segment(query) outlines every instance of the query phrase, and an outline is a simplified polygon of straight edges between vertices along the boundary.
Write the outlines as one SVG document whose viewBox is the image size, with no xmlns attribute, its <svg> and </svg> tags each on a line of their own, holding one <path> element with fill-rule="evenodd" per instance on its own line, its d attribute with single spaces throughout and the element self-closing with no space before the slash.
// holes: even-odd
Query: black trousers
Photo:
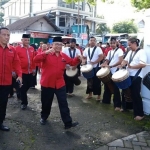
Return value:
<svg viewBox="0 0 150 150">
<path fill-rule="evenodd" d="M 22 103 L 20 104 L 28 105 L 27 94 L 27 92 L 31 86 L 32 82 L 32 74 L 22 74 L 22 76 L 23 84 L 21 88 L 20 87 L 21 99 Z"/>
<path fill-rule="evenodd" d="M 121 97 L 119 89 L 113 81 L 111 81 L 113 85 L 114 89 L 114 95 L 113 99 L 114 107 L 116 108 L 117 107 L 121 107 Z M 104 88 L 103 101 L 101 102 L 108 104 L 112 103 L 111 102 L 111 98 L 112 94 L 110 90 L 106 84 L 105 83 Z"/>
<path fill-rule="evenodd" d="M 66 86 L 66 93 L 73 93 L 74 89 L 74 84 L 69 78 L 66 74 L 65 72 L 66 72 L 65 70 L 64 74 L 64 78 Z"/>
<path fill-rule="evenodd" d="M 93 92 L 93 95 L 101 95 L 101 82 L 99 78 L 98 80 L 98 77 L 96 75 L 97 71 L 101 68 L 94 68 L 94 73 L 95 71 L 94 77 L 90 79 L 87 79 L 87 85 L 86 94 L 88 94 L 92 92 Z"/>
<path fill-rule="evenodd" d="M 131 87 L 131 95 L 133 103 L 134 117 L 139 116 L 143 117 L 144 115 L 143 108 L 143 104 L 142 99 L 140 94 L 141 90 L 141 83 L 142 79 L 141 77 L 137 77 L 132 83 L 130 89 Z M 133 78 L 135 77 L 131 76 L 131 80 L 133 80 Z"/>
<path fill-rule="evenodd" d="M 70 116 L 70 111 L 68 107 L 67 99 L 66 94 L 66 88 L 65 86 L 60 88 L 60 89 L 51 88 L 47 88 L 42 86 L 41 89 L 42 89 L 41 92 L 41 99 L 42 105 L 41 118 L 46 119 L 47 119 L 50 114 L 51 110 L 52 102 L 53 102 L 54 94 L 56 95 L 58 102 L 61 116 L 62 120 L 67 127 L 68 124 L 68 126 L 72 124 L 72 118 Z"/>
<path fill-rule="evenodd" d="M 37 84 L 37 75 L 38 67 L 36 67 L 36 71 L 34 77 L 32 74 L 31 87 L 35 87 Z"/>
<path fill-rule="evenodd" d="M 10 96 L 13 96 L 14 93 L 13 88 L 16 88 L 16 83 L 17 85 L 16 80 L 16 79 L 12 77 L 12 83 L 10 87 L 10 94 L 9 92 Z"/>
<path fill-rule="evenodd" d="M 10 91 L 10 86 L 0 86 L 0 124 L 2 124 L 5 118 L 6 113 L 6 109 L 8 100 L 8 96 Z"/>
</svg>

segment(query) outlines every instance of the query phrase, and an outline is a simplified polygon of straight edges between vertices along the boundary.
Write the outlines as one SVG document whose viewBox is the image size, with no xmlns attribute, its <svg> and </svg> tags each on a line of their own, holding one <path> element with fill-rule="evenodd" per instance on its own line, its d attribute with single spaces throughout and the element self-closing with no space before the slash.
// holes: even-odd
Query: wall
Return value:
<svg viewBox="0 0 150 150">
<path fill-rule="evenodd" d="M 52 29 L 54 28 L 50 26 L 45 19 L 41 19 L 39 20 L 33 24 L 27 29 L 30 30 L 35 30 L 42 31 L 53 32 L 56 30 Z M 41 23 L 39 22 L 43 22 L 42 27 L 41 29 Z"/>
</svg>

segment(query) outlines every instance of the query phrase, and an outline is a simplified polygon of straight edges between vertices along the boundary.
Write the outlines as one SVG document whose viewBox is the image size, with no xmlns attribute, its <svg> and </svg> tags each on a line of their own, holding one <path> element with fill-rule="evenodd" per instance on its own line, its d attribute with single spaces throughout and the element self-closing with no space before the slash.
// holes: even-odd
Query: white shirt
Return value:
<svg viewBox="0 0 150 150">
<path fill-rule="evenodd" d="M 139 61 L 143 61 L 143 62 L 147 63 L 147 57 L 145 51 L 142 49 L 138 51 L 135 55 L 131 63 L 130 64 L 131 66 L 135 66 L 139 64 L 143 64 L 143 63 Z M 132 69 L 127 67 L 127 69 L 129 72 L 130 76 L 135 76 L 135 75 L 139 69 Z M 133 56 L 135 52 L 129 51 L 126 57 L 125 56 L 125 60 L 129 62 L 130 58 L 130 54 L 131 55 L 132 52 L 132 57 Z M 142 78 L 144 77 L 143 70 L 143 68 L 138 76 Z"/>
<path fill-rule="evenodd" d="M 110 56 L 110 52 L 111 54 L 111 58 L 113 56 L 113 58 L 112 58 L 110 63 L 109 66 L 113 66 L 115 64 L 119 61 L 119 57 L 123 56 L 123 52 L 122 49 L 119 48 L 116 52 L 114 51 L 117 49 L 111 50 L 109 51 L 108 54 L 106 58 L 107 60 L 111 59 L 109 58 Z M 117 66 L 115 67 L 110 68 L 112 74 L 114 74 L 116 72 L 117 68 Z M 113 53 L 115 52 L 115 54 Z M 114 56 L 112 55 L 114 54 Z"/>
<path fill-rule="evenodd" d="M 67 48 L 62 49 L 62 52 L 66 54 L 67 56 L 71 58 L 70 55 L 69 51 L 69 47 L 65 47 Z M 78 55 L 82 56 L 81 55 L 81 51 L 80 50 L 76 48 L 75 57 Z M 75 50 L 71 50 L 71 53 L 73 57 L 74 51 Z M 69 65 L 67 64 L 67 66 L 71 66 Z"/>
<path fill-rule="evenodd" d="M 85 49 L 83 53 L 83 57 L 86 57 L 87 59 L 87 64 L 90 64 L 90 60 L 91 62 L 95 62 L 99 57 L 99 55 L 103 54 L 103 53 L 100 47 L 98 47 L 96 48 L 93 56 L 91 60 L 90 59 L 88 53 L 89 47 Z M 94 48 L 95 47 L 91 48 L 90 49 L 90 57 L 92 54 L 92 52 Z M 98 66 L 96 65 L 99 63 L 93 65 L 94 68 Z"/>
</svg>

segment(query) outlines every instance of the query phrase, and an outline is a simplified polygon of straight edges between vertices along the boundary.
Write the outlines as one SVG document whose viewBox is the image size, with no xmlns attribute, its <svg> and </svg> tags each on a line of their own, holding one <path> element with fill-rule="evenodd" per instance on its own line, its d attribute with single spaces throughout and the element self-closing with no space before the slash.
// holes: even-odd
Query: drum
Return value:
<svg viewBox="0 0 150 150">
<path fill-rule="evenodd" d="M 131 85 L 131 79 L 129 75 L 129 72 L 125 69 L 120 69 L 119 71 L 115 72 L 112 76 L 112 80 L 114 81 L 118 88 L 122 89 L 126 89 L 130 87 Z"/>
<path fill-rule="evenodd" d="M 81 84 L 81 82 L 78 77 L 78 69 L 77 68 L 74 70 L 73 71 L 71 66 L 69 70 L 68 68 L 66 71 L 66 74 L 69 80 L 71 81 L 77 86 Z"/>
<path fill-rule="evenodd" d="M 109 68 L 108 67 L 104 67 L 102 68 L 98 71 L 96 75 L 102 82 L 108 86 L 112 94 L 114 93 L 114 87 L 111 79 L 112 75 Z"/>
<path fill-rule="evenodd" d="M 131 86 L 131 79 L 129 75 L 129 72 L 125 69 L 120 69 L 120 70 L 114 73 L 112 77 L 113 82 L 114 81 L 118 88 L 122 89 L 124 94 L 125 101 L 130 102 L 132 102 L 131 95 L 131 91 L 129 87 Z"/>
<path fill-rule="evenodd" d="M 88 64 L 81 66 L 80 72 L 81 71 L 83 76 L 87 79 L 92 78 L 94 76 L 94 72 L 93 67 L 91 64 Z"/>
</svg>

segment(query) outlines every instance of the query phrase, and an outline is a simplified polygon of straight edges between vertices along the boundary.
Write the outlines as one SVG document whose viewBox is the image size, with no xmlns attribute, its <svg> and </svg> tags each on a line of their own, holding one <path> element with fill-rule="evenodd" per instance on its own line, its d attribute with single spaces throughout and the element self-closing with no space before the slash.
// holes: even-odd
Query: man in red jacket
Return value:
<svg viewBox="0 0 150 150">
<path fill-rule="evenodd" d="M 32 80 L 32 75 L 35 74 L 35 65 L 33 61 L 34 55 L 35 57 L 34 53 L 34 49 L 33 47 L 29 45 L 30 39 L 30 35 L 28 34 L 23 34 L 22 39 L 22 45 L 17 47 L 16 48 L 17 53 L 19 57 L 21 63 L 22 75 L 23 80 L 23 84 L 20 90 L 21 96 L 21 101 L 22 101 L 21 105 L 21 109 L 24 110 L 27 108 L 28 103 L 27 96 L 27 92 L 31 86 Z"/>
<path fill-rule="evenodd" d="M 70 116 L 70 109 L 69 111 L 66 95 L 66 90 L 64 78 L 63 76 L 66 65 L 67 64 L 73 66 L 77 65 L 80 61 L 79 56 L 72 59 L 65 54 L 61 52 L 62 48 L 62 38 L 60 37 L 55 37 L 53 40 L 53 44 L 52 49 L 53 49 L 53 54 L 51 49 L 46 51 L 40 54 L 36 55 L 34 59 L 35 63 L 39 63 L 42 62 L 42 74 L 40 84 L 41 82 L 41 99 L 42 105 L 41 118 L 40 122 L 43 126 L 45 124 L 47 119 L 50 114 L 52 102 L 53 100 L 54 94 L 56 94 L 59 105 L 62 121 L 64 122 L 65 128 L 66 129 L 68 129 L 77 125 L 78 125 L 78 122 L 72 123 L 72 119 Z"/>
<path fill-rule="evenodd" d="M 10 90 L 10 88 L 12 81 L 12 69 L 13 71 L 14 69 L 18 76 L 17 81 L 19 81 L 21 85 L 22 83 L 22 75 L 20 63 L 19 59 L 15 50 L 12 46 L 8 45 L 7 45 L 9 41 L 10 37 L 10 33 L 8 28 L 0 28 L 0 63 L 0 130 L 7 131 L 9 131 L 9 128 L 3 125 L 3 122 L 5 118 L 6 112 L 7 103 L 8 99 L 8 95 Z"/>
</svg>

